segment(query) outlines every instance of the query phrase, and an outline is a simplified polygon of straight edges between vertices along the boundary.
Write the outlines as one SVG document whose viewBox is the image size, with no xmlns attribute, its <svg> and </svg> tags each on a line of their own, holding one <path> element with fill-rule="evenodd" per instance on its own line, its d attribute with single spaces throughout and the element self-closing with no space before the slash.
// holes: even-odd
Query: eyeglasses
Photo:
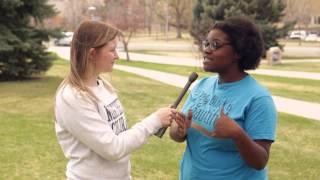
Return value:
<svg viewBox="0 0 320 180">
<path fill-rule="evenodd" d="M 208 40 L 204 40 L 202 43 L 202 48 L 204 49 L 209 48 L 209 50 L 213 50 L 213 51 L 223 47 L 223 46 L 227 45 L 231 45 L 232 44 L 228 42 L 224 43 L 220 43 L 219 41 L 215 41 L 209 42 Z"/>
</svg>

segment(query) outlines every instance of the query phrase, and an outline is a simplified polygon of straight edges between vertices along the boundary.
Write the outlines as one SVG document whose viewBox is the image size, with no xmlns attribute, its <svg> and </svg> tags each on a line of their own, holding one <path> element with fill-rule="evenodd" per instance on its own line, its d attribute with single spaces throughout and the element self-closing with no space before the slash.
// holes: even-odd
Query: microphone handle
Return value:
<svg viewBox="0 0 320 180">
<path fill-rule="evenodd" d="M 176 109 L 184 96 L 188 90 L 192 82 L 188 81 L 187 83 L 181 92 L 176 100 L 172 106 L 171 104 L 171 108 L 175 108 Z"/>
<path fill-rule="evenodd" d="M 171 105 L 171 109 L 172 108 L 176 109 L 181 101 L 185 94 L 189 88 L 192 82 L 188 81 L 184 88 L 183 89 L 180 93 L 178 97 L 174 103 L 175 104 Z M 162 138 L 162 137 L 165 133 L 167 129 L 166 127 L 163 127 L 159 129 L 155 134 L 157 137 Z"/>
</svg>

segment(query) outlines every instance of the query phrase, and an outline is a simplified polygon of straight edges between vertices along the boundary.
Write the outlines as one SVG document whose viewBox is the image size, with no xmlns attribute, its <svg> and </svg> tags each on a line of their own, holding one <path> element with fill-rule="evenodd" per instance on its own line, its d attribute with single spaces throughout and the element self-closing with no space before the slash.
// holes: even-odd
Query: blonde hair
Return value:
<svg viewBox="0 0 320 180">
<path fill-rule="evenodd" d="M 115 38 L 120 34 L 119 30 L 107 24 L 101 22 L 95 21 L 83 21 L 79 26 L 75 32 L 72 41 L 70 53 L 70 71 L 68 75 L 60 85 L 58 90 L 66 85 L 70 85 L 78 90 L 82 93 L 86 94 L 91 99 L 95 101 L 99 101 L 99 98 L 85 85 L 84 80 L 86 73 L 87 69 L 90 65 L 89 56 L 89 50 L 92 48 L 98 49 L 102 47 Z M 102 81 L 105 87 L 112 91 L 114 90 L 111 84 L 99 77 Z"/>
</svg>

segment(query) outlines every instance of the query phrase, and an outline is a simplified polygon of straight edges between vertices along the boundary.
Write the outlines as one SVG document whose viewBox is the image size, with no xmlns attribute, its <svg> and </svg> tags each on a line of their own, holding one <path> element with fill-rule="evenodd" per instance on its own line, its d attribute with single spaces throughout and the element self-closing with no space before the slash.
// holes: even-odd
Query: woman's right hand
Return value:
<svg viewBox="0 0 320 180">
<path fill-rule="evenodd" d="M 175 119 L 176 113 L 176 109 L 171 108 L 167 107 L 163 108 L 161 108 L 156 111 L 155 113 L 159 118 L 162 125 L 162 127 L 169 127 L 174 119 Z"/>
<path fill-rule="evenodd" d="M 186 136 L 187 135 L 187 131 L 190 126 L 191 126 L 192 116 L 192 111 L 191 108 L 188 112 L 187 118 L 183 113 L 177 113 L 175 121 L 177 124 L 178 125 L 177 130 L 176 132 L 179 137 L 182 138 Z"/>
</svg>

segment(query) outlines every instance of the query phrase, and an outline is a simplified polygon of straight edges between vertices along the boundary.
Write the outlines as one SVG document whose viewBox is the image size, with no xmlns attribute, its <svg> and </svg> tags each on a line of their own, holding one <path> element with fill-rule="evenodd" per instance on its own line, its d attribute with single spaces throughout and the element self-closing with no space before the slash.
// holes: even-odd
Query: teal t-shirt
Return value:
<svg viewBox="0 0 320 180">
<path fill-rule="evenodd" d="M 275 133 L 277 117 L 277 113 L 270 93 L 264 88 L 254 79 L 249 75 L 239 81 L 230 83 L 219 84 L 217 76 L 201 79 L 191 92 L 182 110 L 186 114 L 190 108 L 193 112 L 192 121 L 197 124 L 200 125 L 210 131 L 214 131 L 214 122 L 220 115 L 220 109 L 224 107 L 224 113 L 237 122 L 253 140 L 275 140 Z M 266 168 L 262 170 L 256 170 L 248 166 L 241 157 L 234 142 L 230 139 L 224 139 L 209 137 L 194 128 L 189 128 L 187 136 L 187 144 L 180 167 L 180 180 L 263 180 L 268 179 Z"/>
</svg>

